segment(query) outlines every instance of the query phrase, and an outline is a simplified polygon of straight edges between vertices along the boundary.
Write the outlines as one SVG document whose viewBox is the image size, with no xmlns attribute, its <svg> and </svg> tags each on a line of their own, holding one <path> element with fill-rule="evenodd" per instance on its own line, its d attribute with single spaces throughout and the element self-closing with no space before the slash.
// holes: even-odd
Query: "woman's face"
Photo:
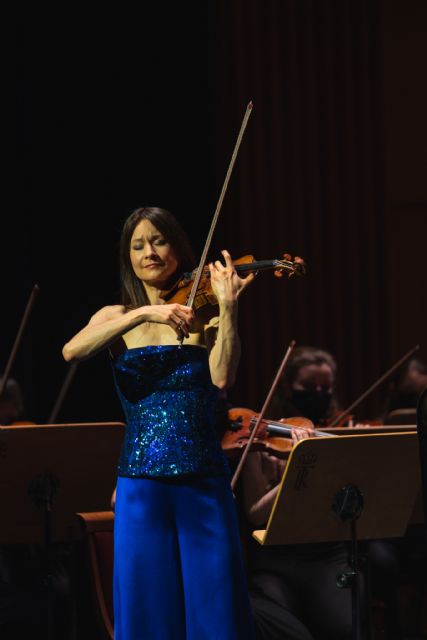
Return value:
<svg viewBox="0 0 427 640">
<path fill-rule="evenodd" d="M 131 238 L 130 247 L 130 258 L 132 266 L 136 275 L 143 283 L 160 289 L 164 288 L 166 284 L 177 269 L 178 261 L 174 250 L 171 245 L 158 230 L 149 220 L 143 219 L 135 228 Z"/>
<path fill-rule="evenodd" d="M 292 386 L 293 390 L 315 391 L 322 392 L 332 392 L 334 383 L 334 375 L 330 366 L 325 363 L 320 364 L 313 364 L 302 366 L 298 371 Z"/>
<path fill-rule="evenodd" d="M 330 366 L 325 363 L 320 364 L 313 364 L 302 366 L 299 370 L 293 383 L 290 392 L 290 401 L 299 412 L 303 416 L 311 420 L 316 424 L 327 417 L 331 407 L 334 379 L 334 375 Z"/>
</svg>

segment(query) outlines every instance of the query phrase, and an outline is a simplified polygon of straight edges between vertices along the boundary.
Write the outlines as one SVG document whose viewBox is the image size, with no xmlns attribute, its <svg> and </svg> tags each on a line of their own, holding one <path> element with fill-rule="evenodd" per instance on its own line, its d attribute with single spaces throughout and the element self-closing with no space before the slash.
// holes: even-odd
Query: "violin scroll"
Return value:
<svg viewBox="0 0 427 640">
<path fill-rule="evenodd" d="M 289 278 L 295 275 L 305 275 L 306 271 L 306 267 L 305 262 L 301 257 L 295 256 L 295 259 L 293 261 L 291 254 L 285 253 L 282 260 L 276 260 L 277 265 L 274 274 L 277 277 L 283 277 L 284 272 L 288 273 L 288 278 Z"/>
</svg>

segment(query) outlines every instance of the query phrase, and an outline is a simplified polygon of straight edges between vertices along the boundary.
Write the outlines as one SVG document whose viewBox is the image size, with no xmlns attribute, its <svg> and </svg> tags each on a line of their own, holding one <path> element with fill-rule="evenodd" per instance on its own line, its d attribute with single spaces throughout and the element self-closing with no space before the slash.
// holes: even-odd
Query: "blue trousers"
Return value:
<svg viewBox="0 0 427 640">
<path fill-rule="evenodd" d="M 119 477 L 117 487 L 115 522 L 114 607 L 115 623 L 115 640 L 250 640 L 254 638 L 253 624 L 242 562 L 236 510 L 227 478 L 185 478 L 169 480 Z"/>
</svg>

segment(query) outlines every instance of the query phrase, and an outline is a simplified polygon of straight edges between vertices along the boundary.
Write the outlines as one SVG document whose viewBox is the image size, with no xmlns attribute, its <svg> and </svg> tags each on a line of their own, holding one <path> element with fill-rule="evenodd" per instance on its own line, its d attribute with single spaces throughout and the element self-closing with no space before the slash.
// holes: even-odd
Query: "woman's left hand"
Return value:
<svg viewBox="0 0 427 640">
<path fill-rule="evenodd" d="M 293 445 L 297 444 L 300 441 L 314 436 L 314 428 L 310 427 L 292 427 L 291 432 L 292 439 Z M 280 422 L 287 422 L 287 419 L 281 419 Z"/>
<path fill-rule="evenodd" d="M 237 273 L 234 266 L 230 255 L 228 251 L 224 250 L 220 252 L 224 255 L 225 267 L 219 260 L 209 264 L 212 290 L 217 298 L 219 303 L 231 303 L 235 302 L 240 294 L 250 283 L 254 278 L 256 274 L 250 274 L 245 278 L 240 278 Z"/>
</svg>

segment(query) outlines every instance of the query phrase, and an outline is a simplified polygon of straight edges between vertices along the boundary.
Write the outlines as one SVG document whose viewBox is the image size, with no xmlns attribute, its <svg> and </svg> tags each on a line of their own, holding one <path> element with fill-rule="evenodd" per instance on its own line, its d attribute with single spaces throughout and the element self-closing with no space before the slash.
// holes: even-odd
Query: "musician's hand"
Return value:
<svg viewBox="0 0 427 640">
<path fill-rule="evenodd" d="M 300 441 L 314 436 L 314 427 L 292 427 L 291 430 L 292 441 L 294 445 Z M 281 419 L 280 421 L 285 423 L 289 421 L 285 419 Z"/>
<path fill-rule="evenodd" d="M 194 319 L 194 311 L 189 307 L 176 303 L 171 304 L 157 305 L 150 305 L 146 307 L 147 311 L 147 321 L 160 323 L 169 325 L 177 334 L 178 338 L 182 335 L 188 339 L 191 325 Z"/>
<path fill-rule="evenodd" d="M 228 303 L 236 301 L 239 295 L 254 278 L 254 274 L 251 274 L 244 278 L 239 277 L 233 264 L 232 259 L 228 251 L 224 250 L 222 252 L 225 262 L 225 266 L 219 261 L 209 264 L 212 290 L 220 303 Z"/>
</svg>

